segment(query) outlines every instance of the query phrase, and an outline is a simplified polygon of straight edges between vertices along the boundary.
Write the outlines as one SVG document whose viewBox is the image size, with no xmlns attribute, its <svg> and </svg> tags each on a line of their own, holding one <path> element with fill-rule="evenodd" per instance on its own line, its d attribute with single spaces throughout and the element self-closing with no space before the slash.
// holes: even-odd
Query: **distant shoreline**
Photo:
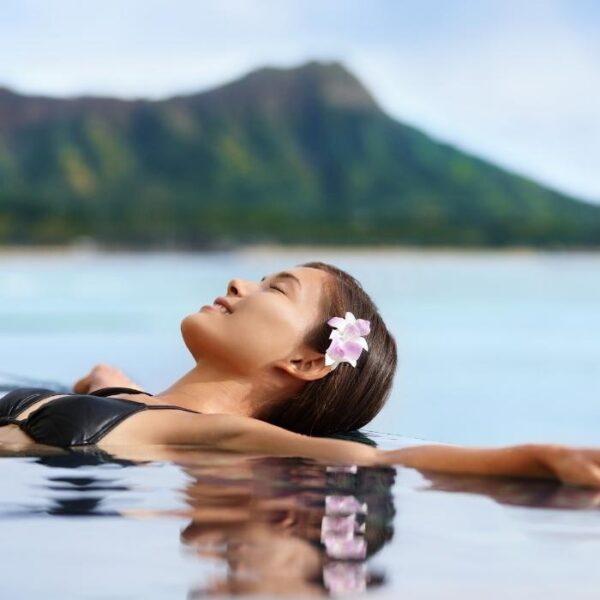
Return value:
<svg viewBox="0 0 600 600">
<path fill-rule="evenodd" d="M 406 245 L 388 246 L 308 245 L 249 244 L 223 248 L 190 249 L 180 248 L 150 248 L 118 247 L 112 248 L 99 245 L 74 245 L 55 246 L 0 246 L 0 256 L 19 255 L 42 256 L 140 254 L 248 254 L 252 255 L 291 254 L 309 251 L 313 253 L 332 254 L 414 255 L 528 255 L 551 254 L 574 255 L 600 255 L 600 248 L 552 248 L 516 246 L 510 247 L 410 246 Z"/>
</svg>

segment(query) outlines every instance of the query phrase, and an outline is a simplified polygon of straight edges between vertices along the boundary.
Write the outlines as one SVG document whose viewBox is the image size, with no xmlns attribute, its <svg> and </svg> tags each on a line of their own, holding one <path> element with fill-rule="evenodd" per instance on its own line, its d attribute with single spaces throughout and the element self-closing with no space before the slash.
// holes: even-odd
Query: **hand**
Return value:
<svg viewBox="0 0 600 600">
<path fill-rule="evenodd" d="M 600 488 L 600 448 L 573 447 L 560 445 L 540 444 L 531 445 L 534 457 L 543 468 L 547 470 L 549 475 L 555 477 L 563 483 L 591 487 Z"/>
<path fill-rule="evenodd" d="M 132 381 L 120 370 L 104 363 L 97 365 L 86 375 L 75 382 L 73 388 L 75 393 L 85 394 L 105 387 L 128 387 L 141 390 L 144 389 Z"/>
</svg>

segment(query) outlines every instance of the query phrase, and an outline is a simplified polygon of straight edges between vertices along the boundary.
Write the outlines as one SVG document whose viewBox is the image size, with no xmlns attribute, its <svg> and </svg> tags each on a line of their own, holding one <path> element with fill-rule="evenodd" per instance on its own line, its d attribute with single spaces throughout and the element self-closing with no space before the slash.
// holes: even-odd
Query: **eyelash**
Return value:
<svg viewBox="0 0 600 600">
<path fill-rule="evenodd" d="M 269 286 L 270 288 L 275 289 L 280 292 L 282 293 L 286 293 L 284 291 L 279 288 L 273 285 Z"/>
</svg>

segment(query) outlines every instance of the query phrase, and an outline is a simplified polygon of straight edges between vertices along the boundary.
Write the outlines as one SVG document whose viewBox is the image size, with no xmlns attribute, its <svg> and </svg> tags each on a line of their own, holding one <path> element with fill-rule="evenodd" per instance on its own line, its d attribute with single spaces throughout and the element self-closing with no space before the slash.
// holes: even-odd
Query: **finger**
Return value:
<svg viewBox="0 0 600 600">
<path fill-rule="evenodd" d="M 124 376 L 122 372 L 117 368 L 112 366 L 105 363 L 97 364 L 92 371 L 93 374 L 99 376 Z"/>
<path fill-rule="evenodd" d="M 75 382 L 73 386 L 74 392 L 79 393 L 84 393 L 88 391 L 91 384 L 91 378 L 93 377 L 89 374 Z"/>
<path fill-rule="evenodd" d="M 578 455 L 579 455 L 595 465 L 595 466 L 600 467 L 600 448 L 596 447 L 580 447 L 574 449 Z"/>
<path fill-rule="evenodd" d="M 595 462 L 595 463 L 600 464 L 600 448 L 596 447 L 586 447 L 577 449 L 584 455 Z"/>
<path fill-rule="evenodd" d="M 554 466 L 555 471 L 557 475 L 562 482 L 567 484 L 578 485 L 600 488 L 600 467 L 584 455 L 575 455 L 557 462 Z"/>
<path fill-rule="evenodd" d="M 85 379 L 81 379 L 79 380 L 73 384 L 73 391 L 76 393 L 84 393 L 88 388 Z"/>
</svg>

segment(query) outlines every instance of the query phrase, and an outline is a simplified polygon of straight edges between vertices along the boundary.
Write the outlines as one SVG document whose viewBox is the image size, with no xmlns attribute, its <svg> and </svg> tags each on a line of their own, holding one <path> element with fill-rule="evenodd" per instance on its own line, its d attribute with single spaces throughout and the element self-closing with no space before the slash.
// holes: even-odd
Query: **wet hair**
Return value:
<svg viewBox="0 0 600 600">
<path fill-rule="evenodd" d="M 298 266 L 320 269 L 330 274 L 325 285 L 319 321 L 305 337 L 305 343 L 317 352 L 325 353 L 330 343 L 331 326 L 326 321 L 333 316 L 344 316 L 347 311 L 352 312 L 356 318 L 368 319 L 371 323 L 370 333 L 366 337 L 370 349 L 361 353 L 356 368 L 344 362 L 320 379 L 308 382 L 298 394 L 279 403 L 265 407 L 259 418 L 292 431 L 313 435 L 325 435 L 357 430 L 371 421 L 383 407 L 390 394 L 397 363 L 397 347 L 394 337 L 388 330 L 374 302 L 356 279 L 343 270 L 324 262 L 307 262 Z"/>
</svg>

